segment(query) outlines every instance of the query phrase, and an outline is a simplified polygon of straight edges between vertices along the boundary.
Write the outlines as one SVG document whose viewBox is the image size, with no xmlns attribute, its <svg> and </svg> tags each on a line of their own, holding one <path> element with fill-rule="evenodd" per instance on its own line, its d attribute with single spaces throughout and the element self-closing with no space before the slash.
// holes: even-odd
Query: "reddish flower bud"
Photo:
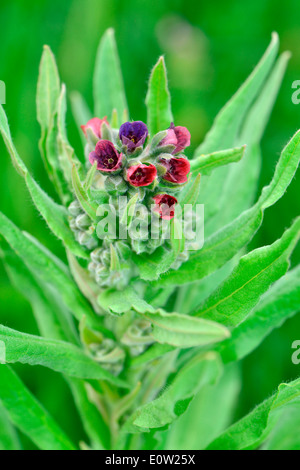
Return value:
<svg viewBox="0 0 300 470">
<path fill-rule="evenodd" d="M 167 171 L 163 177 L 164 180 L 177 184 L 182 184 L 187 182 L 187 175 L 190 171 L 190 162 L 185 158 L 172 158 L 168 159 L 162 158 L 158 162 L 165 167 Z"/>
<path fill-rule="evenodd" d="M 146 125 L 141 121 L 135 121 L 133 122 L 127 122 L 121 125 L 119 132 L 119 137 L 122 142 L 127 148 L 129 152 L 133 152 L 137 147 L 142 147 L 148 135 L 148 129 Z"/>
<path fill-rule="evenodd" d="M 178 202 L 176 198 L 170 195 L 166 194 L 159 194 L 153 197 L 153 198 L 155 202 L 155 206 L 154 211 L 159 213 L 160 217 L 165 220 L 170 220 L 174 217 L 175 213 L 175 204 Z"/>
<path fill-rule="evenodd" d="M 170 127 L 167 131 L 168 133 L 166 137 L 161 141 L 160 145 L 163 146 L 169 145 L 173 145 L 176 147 L 175 148 L 172 152 L 174 155 L 179 153 L 184 150 L 184 149 L 190 145 L 191 136 L 190 133 L 186 127 L 180 126 L 176 126 L 176 128 L 172 122 L 170 126 Z"/>
<path fill-rule="evenodd" d="M 139 164 L 130 167 L 127 171 L 127 179 L 129 183 L 133 186 L 138 187 L 147 186 L 151 184 L 155 179 L 157 175 L 157 171 L 155 166 L 151 164 L 147 165 L 143 164 Z"/>
<path fill-rule="evenodd" d="M 86 125 L 82 125 L 81 127 L 86 137 L 87 135 L 87 129 L 91 129 L 96 136 L 100 139 L 101 139 L 101 127 L 104 122 L 108 125 L 109 125 L 108 120 L 107 122 L 107 117 L 105 117 L 102 119 L 95 117 L 88 121 Z"/>
<path fill-rule="evenodd" d="M 95 151 L 91 152 L 89 155 L 89 160 L 92 165 L 97 161 L 97 169 L 102 172 L 106 173 L 110 173 L 118 171 L 122 165 L 122 154 L 119 154 L 112 143 L 107 140 L 100 140 L 96 145 Z"/>
</svg>

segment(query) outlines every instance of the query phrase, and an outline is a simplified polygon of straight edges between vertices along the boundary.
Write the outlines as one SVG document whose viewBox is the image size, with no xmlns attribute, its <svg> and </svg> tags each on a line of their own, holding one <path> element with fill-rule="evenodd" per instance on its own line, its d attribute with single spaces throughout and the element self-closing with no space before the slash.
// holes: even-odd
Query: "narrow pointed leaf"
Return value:
<svg viewBox="0 0 300 470">
<path fill-rule="evenodd" d="M 180 285 L 202 279 L 220 268 L 228 261 L 234 257 L 243 247 L 249 243 L 261 225 L 263 218 L 264 210 L 276 203 L 284 194 L 296 172 L 300 159 L 300 131 L 298 131 L 285 148 L 282 153 L 276 168 L 274 176 L 270 185 L 264 188 L 261 196 L 256 204 L 250 209 L 242 214 L 236 219 L 213 235 L 207 238 L 202 249 L 191 254 L 189 260 L 183 264 L 177 271 L 170 271 L 162 275 L 159 284 L 160 287 L 173 284 Z"/>
<path fill-rule="evenodd" d="M 258 302 L 263 293 L 267 291 L 272 284 L 286 273 L 289 267 L 289 258 L 300 237 L 300 217 L 294 223 L 291 228 L 286 231 L 281 238 L 272 245 L 257 249 L 242 257 L 238 265 L 229 277 L 194 313 L 197 316 L 219 322 L 230 327 L 235 326 L 243 321 L 252 309 Z"/>
<path fill-rule="evenodd" d="M 137 295 L 131 287 L 123 291 L 105 290 L 99 297 L 99 304 L 109 312 L 119 315 L 128 311 L 133 310 L 151 322 L 153 327 L 152 334 L 156 341 L 174 346 L 185 348 L 196 346 L 202 346 L 221 341 L 230 335 L 229 331 L 221 325 L 216 323 L 175 313 L 168 313 L 160 309 L 156 309 L 140 298 Z"/>
<path fill-rule="evenodd" d="M 110 121 L 111 120 L 114 108 L 117 112 L 119 117 L 119 125 L 123 124 L 121 121 L 124 111 L 128 112 L 128 110 L 120 64 L 116 46 L 114 30 L 109 28 L 101 39 L 97 55 L 94 76 L 94 90 L 95 114 L 102 119 L 106 115 Z"/>
<path fill-rule="evenodd" d="M 0 131 L 4 140 L 13 163 L 18 172 L 24 179 L 33 201 L 38 211 L 43 217 L 51 230 L 65 245 L 71 252 L 80 257 L 87 258 L 87 254 L 83 248 L 77 243 L 69 226 L 67 210 L 62 206 L 56 203 L 43 191 L 32 177 L 20 157 L 12 141 L 6 116 L 2 106 L 0 106 Z"/>
<path fill-rule="evenodd" d="M 7 365 L 0 365 L 0 380 L 1 384 L 0 391 L 0 401 L 5 408 L 13 424 L 21 430 L 26 435 L 42 450 L 75 450 L 74 446 L 68 438 L 51 417 L 38 402 L 12 370 Z"/>
<path fill-rule="evenodd" d="M 173 117 L 171 107 L 171 100 L 168 88 L 167 75 L 164 58 L 161 56 L 151 73 L 149 81 L 148 90 L 146 98 L 147 112 L 147 121 L 150 134 L 152 136 L 168 128 L 173 121 Z"/>
<path fill-rule="evenodd" d="M 299 414 L 300 402 L 300 378 L 293 382 L 279 385 L 277 393 L 255 408 L 252 412 L 230 427 L 207 447 L 208 450 L 247 450 L 258 449 L 261 444 L 265 441 L 272 431 L 285 410 L 288 411 L 292 406 L 296 406 L 296 409 Z"/>
<path fill-rule="evenodd" d="M 213 353 L 207 353 L 198 355 L 185 365 L 176 375 L 175 379 L 157 399 L 137 409 L 125 424 L 124 431 L 131 432 L 144 432 L 150 429 L 158 429 L 171 424 L 179 416 L 184 413 L 190 402 L 198 391 L 206 385 L 210 383 L 214 383 L 218 378 L 221 372 L 221 367 L 218 356 Z"/>
<path fill-rule="evenodd" d="M 41 278 L 42 282 L 51 283 L 55 291 L 57 296 L 72 312 L 75 317 L 79 320 L 85 315 L 87 315 L 89 322 L 96 323 L 99 328 L 98 322 L 95 322 L 95 315 L 90 305 L 80 292 L 72 279 L 66 266 L 37 242 L 34 238 L 22 232 L 8 219 L 0 212 L 0 232 L 7 242 L 23 261 L 30 271 Z"/>
<path fill-rule="evenodd" d="M 74 190 L 77 198 L 82 208 L 86 213 L 92 220 L 96 220 L 97 206 L 93 201 L 91 201 L 86 190 L 84 188 L 83 184 L 81 183 L 79 175 L 76 166 L 74 165 L 72 169 L 72 181 Z"/>
<path fill-rule="evenodd" d="M 22 333 L 0 325 L 0 340 L 4 342 L 6 349 L 6 364 L 19 362 L 24 364 L 35 365 L 40 365 L 69 376 L 77 378 L 95 380 L 105 380 L 117 386 L 122 386 L 123 382 L 104 369 L 91 358 L 86 355 L 82 350 L 75 346 L 66 342 L 41 338 L 37 336 Z"/>
<path fill-rule="evenodd" d="M 265 295 L 263 296 L 258 304 L 245 321 L 233 330 L 231 338 L 223 342 L 218 349 L 222 357 L 222 361 L 226 363 L 242 359 L 258 347 L 261 343 L 275 328 L 279 328 L 287 319 L 300 312 L 300 266 L 289 272 L 273 285 Z"/>
<path fill-rule="evenodd" d="M 204 175 L 208 175 L 215 169 L 233 162 L 237 162 L 241 160 L 245 152 L 245 146 L 241 147 L 227 150 L 220 151 L 206 155 L 201 155 L 191 161 L 191 172 L 199 172 Z"/>
</svg>

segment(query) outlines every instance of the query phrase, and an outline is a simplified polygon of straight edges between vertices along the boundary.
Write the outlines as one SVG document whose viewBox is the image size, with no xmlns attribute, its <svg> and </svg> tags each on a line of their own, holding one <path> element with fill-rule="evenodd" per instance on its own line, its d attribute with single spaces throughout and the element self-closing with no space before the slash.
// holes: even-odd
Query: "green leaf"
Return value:
<svg viewBox="0 0 300 470">
<path fill-rule="evenodd" d="M 249 112 L 243 127 L 239 141 L 241 143 L 247 143 L 246 155 L 238 165 L 230 165 L 229 172 L 224 181 L 218 212 L 214 220 L 210 222 L 209 230 L 221 227 L 228 223 L 253 204 L 254 199 L 257 193 L 257 189 L 261 165 L 261 153 L 259 143 L 262 137 L 268 121 L 282 82 L 290 55 L 289 53 L 284 53 L 278 60 L 272 72 L 259 96 Z M 240 195 L 236 198 L 236 194 Z"/>
<path fill-rule="evenodd" d="M 181 204 L 184 209 L 184 205 L 192 204 L 190 205 L 194 206 L 195 205 L 198 199 L 199 195 L 201 180 L 201 174 L 198 174 L 194 180 L 194 182 L 187 187 L 187 191 L 186 191 L 181 199 Z"/>
<path fill-rule="evenodd" d="M 278 389 L 277 393 L 254 409 L 252 412 L 230 427 L 214 441 L 208 446 L 207 450 L 246 450 L 257 449 L 266 439 L 270 434 L 282 416 L 282 412 L 289 410 L 291 406 L 296 406 L 299 415 L 300 399 L 300 378 L 288 384 L 281 384 Z"/>
<path fill-rule="evenodd" d="M 191 161 L 191 172 L 199 172 L 204 175 L 209 175 L 212 171 L 221 166 L 229 164 L 229 163 L 238 162 L 242 159 L 245 152 L 246 145 L 244 146 L 227 150 L 223 150 L 206 155 L 201 155 Z"/>
<path fill-rule="evenodd" d="M 96 220 L 97 216 L 97 208 L 98 208 L 97 204 L 90 200 L 88 194 L 80 180 L 79 175 L 77 169 L 75 165 L 73 165 L 72 172 L 72 181 L 74 190 L 77 198 L 82 208 L 85 212 L 92 220 Z"/>
<path fill-rule="evenodd" d="M 189 260 L 183 264 L 177 271 L 173 270 L 163 274 L 157 283 L 160 287 L 171 285 L 181 285 L 198 280 L 202 279 L 220 268 L 228 261 L 234 257 L 244 246 L 248 244 L 261 225 L 263 218 L 264 210 L 276 203 L 282 197 L 295 174 L 299 164 L 300 158 L 300 131 L 298 131 L 284 149 L 277 165 L 273 179 L 269 186 L 265 187 L 257 203 L 250 209 L 242 214 L 236 219 L 213 235 L 207 238 L 202 249 L 191 254 Z"/>
<path fill-rule="evenodd" d="M 176 258 L 173 250 L 163 246 L 161 246 L 154 251 L 151 255 L 144 253 L 139 255 L 133 252 L 133 262 L 137 265 L 141 279 L 148 281 L 152 281 L 159 278 L 159 276 L 169 270 L 170 266 L 172 265 Z"/>
<path fill-rule="evenodd" d="M 11 282 L 15 287 L 28 301 L 31 305 L 40 333 L 46 338 L 57 339 L 77 344 L 79 343 L 78 333 L 75 327 L 72 314 L 59 299 L 49 284 L 41 281 L 40 275 L 34 275 L 26 266 L 19 256 L 7 245 L 2 254 L 6 270 Z"/>
<path fill-rule="evenodd" d="M 221 365 L 218 356 L 213 353 L 207 353 L 196 356 L 184 366 L 176 375 L 173 381 L 157 399 L 137 409 L 125 424 L 124 431 L 131 432 L 144 432 L 150 429 L 158 429 L 170 424 L 179 416 L 184 413 L 195 394 L 203 387 L 207 384 L 215 382 L 218 378 L 221 372 Z"/>
<path fill-rule="evenodd" d="M 73 378 L 66 378 L 72 392 L 76 406 L 80 415 L 84 428 L 88 436 L 90 437 L 93 450 L 105 450 L 110 449 L 110 432 L 108 426 L 104 421 L 101 414 L 95 405 L 90 400 L 86 389 L 86 385 L 83 381 Z"/>
<path fill-rule="evenodd" d="M 101 39 L 97 54 L 94 77 L 94 91 L 95 113 L 98 117 L 102 118 L 107 115 L 110 121 L 113 114 L 113 110 L 116 109 L 119 117 L 119 125 L 123 124 L 120 120 L 125 112 L 128 113 L 127 103 L 124 88 L 123 80 L 117 50 L 115 39 L 114 30 L 109 28 Z"/>
<path fill-rule="evenodd" d="M 171 107 L 171 100 L 168 88 L 167 75 L 164 58 L 160 57 L 157 63 L 153 69 L 150 76 L 147 95 L 146 97 L 147 115 L 147 122 L 150 135 L 153 136 L 159 132 L 168 128 L 173 121 L 173 117 Z"/>
<path fill-rule="evenodd" d="M 218 347 L 218 351 L 221 355 L 223 362 L 226 363 L 242 359 L 258 347 L 261 342 L 276 328 L 279 328 L 286 320 L 300 311 L 300 265 L 297 268 L 289 272 L 273 285 L 265 295 L 261 299 L 257 306 L 251 313 L 248 318 L 232 331 L 232 336 Z"/>
<path fill-rule="evenodd" d="M 0 401 L 0 450 L 4 451 L 15 450 L 20 450 L 21 448 L 20 442 L 17 433 L 15 429 L 9 420 L 8 414 Z"/>
<path fill-rule="evenodd" d="M 248 144 L 245 156 L 240 163 L 219 168 L 208 178 L 203 176 L 199 199 L 206 207 L 206 234 L 210 235 L 232 220 L 251 205 L 255 196 L 257 177 L 260 165 L 260 154 L 258 144 L 248 135 L 241 135 L 244 123 L 248 121 L 252 111 L 251 106 L 260 100 L 260 95 L 273 67 L 279 46 L 278 36 L 273 34 L 271 44 L 255 69 L 243 85 L 219 113 L 211 130 L 207 135 L 205 140 L 195 152 L 195 156 L 205 153 L 209 153 L 224 149 L 238 146 L 242 144 Z M 232 174 L 237 175 L 239 187 L 246 198 L 237 198 L 227 197 L 227 190 L 232 193 L 235 183 L 227 184 Z M 273 92 L 266 84 L 266 95 L 270 101 L 269 105 L 272 106 Z M 265 115 L 263 102 L 255 117 L 260 114 Z M 243 185 L 239 185 L 240 180 L 244 181 Z M 247 170 L 243 169 L 247 166 Z"/>
<path fill-rule="evenodd" d="M 41 138 L 39 143 L 40 151 L 44 161 L 45 166 L 49 176 L 55 187 L 57 192 L 64 203 L 70 202 L 70 193 L 66 184 L 63 173 L 60 167 L 58 158 L 57 139 L 58 129 L 56 119 L 57 110 L 60 94 L 60 81 L 54 56 L 48 46 L 44 46 L 44 49 L 41 61 L 40 66 L 37 90 L 37 118 L 41 128 Z"/>
<path fill-rule="evenodd" d="M 91 307 L 87 301 L 82 295 L 73 281 L 66 266 L 51 253 L 49 252 L 32 237 L 22 232 L 8 219 L 0 212 L 0 233 L 11 247 L 23 261 L 28 268 L 45 283 L 51 284 L 57 298 L 66 305 L 79 321 L 85 314 L 89 323 L 95 325 L 96 329 L 99 328 L 99 321 L 96 321 L 96 317 Z"/>
<path fill-rule="evenodd" d="M 178 420 L 173 423 L 167 432 L 165 450 L 170 450 L 174 449 L 179 450 L 203 450 L 214 439 L 231 424 L 241 388 L 241 384 L 239 367 L 235 363 L 234 367 L 226 368 L 220 380 L 213 384 L 208 384 L 199 391 L 193 400 L 185 413 L 180 416 Z"/>
<path fill-rule="evenodd" d="M 300 216 L 294 223 L 291 228 L 286 231 L 281 238 L 272 245 L 257 249 L 242 257 L 238 265 L 232 273 L 218 289 L 205 301 L 201 307 L 196 310 L 195 315 L 218 322 L 231 327 L 241 323 L 257 303 L 262 294 L 266 292 L 272 284 L 286 273 L 289 267 L 289 258 L 300 237 Z"/>
<path fill-rule="evenodd" d="M 64 176 L 64 180 L 68 183 L 68 188 L 72 193 L 72 182 L 71 171 L 74 164 L 79 168 L 81 167 L 81 163 L 76 156 L 74 150 L 69 143 L 67 136 L 65 119 L 66 120 L 67 103 L 66 100 L 66 86 L 62 83 L 61 91 L 58 102 L 56 120 L 57 118 L 57 147 L 59 164 Z"/>
<path fill-rule="evenodd" d="M 104 380 L 122 388 L 123 382 L 104 369 L 91 358 L 86 355 L 81 349 L 71 344 L 62 341 L 46 339 L 40 337 L 19 332 L 6 327 L 0 324 L 0 339 L 4 342 L 6 350 L 6 364 L 14 363 L 18 362 L 31 365 L 40 365 L 69 376 L 77 378 L 93 380 Z"/>
<path fill-rule="evenodd" d="M 160 343 L 167 344 L 178 347 L 185 348 L 196 346 L 202 346 L 221 341 L 230 335 L 229 331 L 220 325 L 212 322 L 175 313 L 169 313 L 165 312 L 161 309 L 156 309 L 137 296 L 133 289 L 129 287 L 125 291 L 119 291 L 107 290 L 100 294 L 99 298 L 99 302 L 101 306 L 111 313 L 119 315 L 128 311 L 133 310 L 151 322 L 153 328 L 152 333 L 154 339 Z"/>
<path fill-rule="evenodd" d="M 240 129 L 250 107 L 270 72 L 275 60 L 279 46 L 278 35 L 273 33 L 271 43 L 259 63 L 245 82 L 229 102 L 225 105 L 216 118 L 213 127 L 207 135 L 204 142 L 199 146 L 195 153 L 196 156 L 207 153 L 232 147 L 235 143 Z"/>
<path fill-rule="evenodd" d="M 35 443 L 40 450 L 75 450 L 74 446 L 63 432 L 47 412 L 43 408 L 25 386 L 13 371 L 7 365 L 0 365 L 0 380 L 1 384 L 0 391 L 0 400 L 5 408 L 13 424 L 17 427 Z"/>
<path fill-rule="evenodd" d="M 59 300 L 51 288 L 47 283 L 41 283 L 40 276 L 34 277 L 33 275 L 11 250 L 5 249 L 5 263 L 10 279 L 15 286 L 27 299 L 31 303 L 33 310 L 40 332 L 44 337 L 54 339 L 65 341 L 67 340 L 77 344 L 77 332 L 72 322 L 72 318 L 71 314 Z M 85 429 L 91 440 L 92 447 L 96 449 L 109 448 L 107 442 L 109 434 L 102 421 L 101 415 L 94 405 L 90 401 L 87 395 L 84 382 L 73 377 L 65 377 L 70 387 Z"/>
<path fill-rule="evenodd" d="M 37 209 L 44 219 L 52 231 L 65 245 L 69 250 L 77 256 L 88 259 L 88 253 L 77 243 L 69 226 L 67 210 L 62 206 L 56 203 L 43 191 L 32 177 L 20 157 L 12 141 L 6 116 L 1 104 L 0 106 L 0 131 L 8 150 L 15 168 L 24 179 L 32 199 Z"/>
<path fill-rule="evenodd" d="M 54 55 L 48 46 L 44 46 L 44 49 L 40 65 L 38 84 L 37 89 L 37 118 L 43 131 L 49 129 L 52 123 L 53 116 L 55 112 L 60 92 L 60 81 Z"/>
</svg>

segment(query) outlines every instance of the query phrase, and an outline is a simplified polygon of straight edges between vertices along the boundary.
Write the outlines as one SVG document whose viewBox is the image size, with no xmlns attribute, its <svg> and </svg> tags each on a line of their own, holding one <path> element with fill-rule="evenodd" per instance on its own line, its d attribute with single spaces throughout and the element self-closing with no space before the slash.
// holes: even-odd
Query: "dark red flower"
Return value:
<svg viewBox="0 0 300 470">
<path fill-rule="evenodd" d="M 168 133 L 166 137 L 161 141 L 160 145 L 163 146 L 169 145 L 173 145 L 176 147 L 175 148 L 172 152 L 174 155 L 179 153 L 184 150 L 184 149 L 190 145 L 191 136 L 190 133 L 186 127 L 180 126 L 174 126 L 174 123 L 171 123 L 170 127 L 167 131 Z"/>
<path fill-rule="evenodd" d="M 147 186 L 151 184 L 155 179 L 157 175 L 157 171 L 155 166 L 151 164 L 147 165 L 145 164 L 140 164 L 129 167 L 127 171 L 127 179 L 129 183 L 133 186 L 138 187 Z"/>
<path fill-rule="evenodd" d="M 141 121 L 136 121 L 132 122 L 127 122 L 121 125 L 119 132 L 119 137 L 122 142 L 127 148 L 129 152 L 133 151 L 137 148 L 143 146 L 144 143 L 148 135 L 148 129 L 146 125 Z"/>
<path fill-rule="evenodd" d="M 159 213 L 160 217 L 165 220 L 169 220 L 173 218 L 175 214 L 175 204 L 178 202 L 176 198 L 170 195 L 166 194 L 159 194 L 153 197 L 153 198 L 155 202 L 155 206 L 154 211 Z"/>
<path fill-rule="evenodd" d="M 86 137 L 87 135 L 87 129 L 91 129 L 96 136 L 100 139 L 101 137 L 101 127 L 104 122 L 108 125 L 109 125 L 108 120 L 107 122 L 107 117 L 105 117 L 102 119 L 95 117 L 88 121 L 86 125 L 82 125 L 81 127 Z"/>
<path fill-rule="evenodd" d="M 170 182 L 178 184 L 182 184 L 187 182 L 187 175 L 190 171 L 190 162 L 185 158 L 172 158 L 168 159 L 162 158 L 158 162 L 165 167 L 167 171 L 163 176 L 163 179 Z"/>
<path fill-rule="evenodd" d="M 96 145 L 95 151 L 91 152 L 89 155 L 89 160 L 92 165 L 97 161 L 97 169 L 102 172 L 107 173 L 116 172 L 121 168 L 122 162 L 122 154 L 119 154 L 112 143 L 107 140 L 100 140 Z"/>
</svg>

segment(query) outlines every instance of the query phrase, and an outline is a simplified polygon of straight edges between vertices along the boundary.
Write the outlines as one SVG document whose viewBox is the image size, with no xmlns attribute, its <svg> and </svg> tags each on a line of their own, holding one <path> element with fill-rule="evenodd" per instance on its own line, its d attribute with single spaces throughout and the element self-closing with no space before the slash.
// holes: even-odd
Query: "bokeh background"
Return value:
<svg viewBox="0 0 300 470">
<path fill-rule="evenodd" d="M 49 0 L 0 0 L 0 79 L 6 82 L 7 92 L 5 109 L 8 115 L 16 146 L 36 178 L 47 191 L 54 196 L 38 152 L 39 128 L 36 120 L 35 96 L 39 62 L 43 44 L 49 44 L 56 56 L 62 80 L 67 84 L 68 91 L 79 90 L 92 107 L 92 75 L 97 45 L 102 34 L 109 27 L 115 28 L 130 110 L 131 118 L 144 120 L 146 116 L 144 101 L 150 70 L 160 54 L 165 54 L 176 123 L 187 126 L 192 132 L 192 149 L 202 141 L 216 114 L 250 73 L 267 46 L 273 29 L 280 34 L 281 51 L 290 50 L 292 54 L 287 73 L 263 141 L 263 164 L 259 187 L 270 180 L 281 149 L 300 126 L 300 107 L 291 102 L 293 80 L 300 80 L 300 28 L 298 0 L 256 0 L 246 1 L 234 0 L 206 2 L 202 0 Z M 236 412 L 236 418 L 246 413 L 274 390 L 279 382 L 292 379 L 299 375 L 299 367 L 291 363 L 291 343 L 300 337 L 300 318 L 294 318 L 270 336 L 257 351 L 244 360 L 241 369 L 243 384 Z M 2 142 L 0 142 L 0 209 L 18 225 L 29 232 L 62 256 L 61 246 L 48 231 L 34 209 L 21 179 L 14 170 Z M 66 386 L 57 375 L 47 370 L 22 366 L 19 371 L 23 379 L 62 426 L 75 439 L 82 438 L 82 430 Z M 266 213 L 264 226 L 254 240 L 252 246 L 272 243 L 300 212 L 299 173 L 283 199 Z M 25 332 L 37 333 L 29 304 L 10 285 L 4 269 L 0 262 L 0 322 Z M 70 142 L 81 152 L 79 135 L 70 111 L 67 122 Z M 300 248 L 293 257 L 293 263 L 300 263 Z M 25 447 L 34 447 L 23 437 Z"/>
</svg>

